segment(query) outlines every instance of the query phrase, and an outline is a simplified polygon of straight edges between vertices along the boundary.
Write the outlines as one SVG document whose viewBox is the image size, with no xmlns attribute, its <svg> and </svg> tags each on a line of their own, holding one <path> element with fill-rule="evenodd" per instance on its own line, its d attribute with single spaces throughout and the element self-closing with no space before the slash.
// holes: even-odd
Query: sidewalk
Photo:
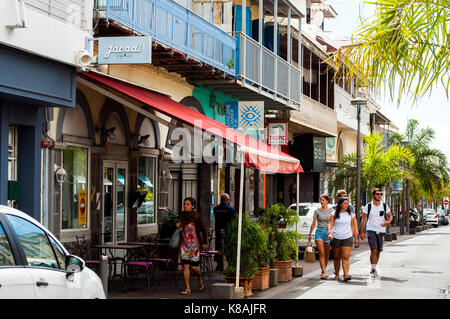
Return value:
<svg viewBox="0 0 450 319">
<path fill-rule="evenodd" d="M 211 299 L 211 289 L 213 283 L 224 283 L 224 274 L 215 271 L 210 281 L 205 275 L 205 289 L 201 293 L 198 288 L 198 278 L 194 276 L 190 277 L 192 295 L 182 295 L 180 292 L 184 290 L 185 286 L 181 271 L 177 278 L 177 286 L 172 282 L 170 287 L 167 281 L 161 280 L 160 284 L 154 289 L 153 287 L 147 288 L 145 278 L 143 275 L 135 282 L 135 289 L 123 293 L 120 287 L 120 284 L 116 283 L 109 287 L 108 296 L 109 299 L 205 299 Z M 292 288 L 299 289 L 299 285 L 303 285 L 306 290 L 308 287 L 308 280 L 319 281 L 320 272 L 320 265 L 318 260 L 314 263 L 306 263 L 301 259 L 298 264 L 303 267 L 303 277 L 298 277 L 287 283 L 279 283 L 277 287 L 270 288 L 264 291 L 253 291 L 253 296 L 249 298 L 273 298 L 274 295 L 282 296 L 283 290 Z M 361 241 L 359 247 L 352 249 L 351 260 L 357 256 L 365 252 L 370 253 L 369 245 L 367 240 Z M 385 242 L 386 245 L 407 239 L 415 235 L 399 235 L 399 227 L 391 227 L 390 233 L 396 233 L 398 240 L 390 242 Z M 330 260 L 327 267 L 329 274 L 333 274 L 333 260 Z"/>
</svg>

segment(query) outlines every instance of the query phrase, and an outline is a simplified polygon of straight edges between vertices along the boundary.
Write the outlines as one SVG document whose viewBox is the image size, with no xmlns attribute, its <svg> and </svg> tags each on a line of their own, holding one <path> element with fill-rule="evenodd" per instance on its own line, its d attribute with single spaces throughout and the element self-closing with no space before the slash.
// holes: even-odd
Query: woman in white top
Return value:
<svg viewBox="0 0 450 319">
<path fill-rule="evenodd" d="M 331 246 L 333 249 L 335 273 L 336 274 L 334 280 L 339 280 L 340 266 L 342 259 L 342 266 L 344 274 L 344 281 L 352 280 L 349 274 L 349 260 L 353 244 L 353 237 L 355 237 L 355 244 L 358 245 L 358 236 L 357 223 L 355 215 L 350 208 L 348 197 L 341 197 L 339 200 L 335 211 L 331 213 L 328 225 L 328 230 L 329 238 L 331 242 Z"/>
</svg>

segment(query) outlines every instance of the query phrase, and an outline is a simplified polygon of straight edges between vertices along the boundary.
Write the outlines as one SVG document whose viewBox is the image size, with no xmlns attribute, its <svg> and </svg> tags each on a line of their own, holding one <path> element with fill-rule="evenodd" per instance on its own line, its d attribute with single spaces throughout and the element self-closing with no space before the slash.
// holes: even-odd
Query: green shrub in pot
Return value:
<svg viewBox="0 0 450 319">
<path fill-rule="evenodd" d="M 258 223 L 252 222 L 248 213 L 246 211 L 242 217 L 241 257 L 240 262 L 240 277 L 250 277 L 256 274 L 259 266 L 258 261 L 260 256 L 266 252 L 268 241 L 268 236 L 267 234 Z M 224 275 L 232 277 L 236 275 L 237 254 L 238 232 L 238 216 L 236 216 L 228 227 L 226 236 L 226 240 L 224 248 L 224 253 L 229 265 L 224 271 Z"/>
</svg>

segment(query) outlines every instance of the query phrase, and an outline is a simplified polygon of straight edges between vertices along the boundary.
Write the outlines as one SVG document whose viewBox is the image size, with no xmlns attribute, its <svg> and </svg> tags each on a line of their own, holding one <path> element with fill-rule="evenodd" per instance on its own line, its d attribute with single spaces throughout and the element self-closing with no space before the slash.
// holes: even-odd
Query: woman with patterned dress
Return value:
<svg viewBox="0 0 450 319">
<path fill-rule="evenodd" d="M 195 211 L 196 203 L 192 197 L 189 197 L 184 200 L 184 209 L 180 216 L 180 221 L 176 226 L 181 228 L 180 247 L 181 262 L 183 269 L 183 275 L 186 287 L 186 289 L 180 293 L 186 295 L 191 294 L 190 281 L 190 267 L 193 271 L 199 278 L 199 285 L 200 291 L 203 291 L 205 285 L 201 275 L 200 266 L 200 249 L 204 250 L 208 250 L 207 238 L 207 234 L 198 212 Z"/>
</svg>

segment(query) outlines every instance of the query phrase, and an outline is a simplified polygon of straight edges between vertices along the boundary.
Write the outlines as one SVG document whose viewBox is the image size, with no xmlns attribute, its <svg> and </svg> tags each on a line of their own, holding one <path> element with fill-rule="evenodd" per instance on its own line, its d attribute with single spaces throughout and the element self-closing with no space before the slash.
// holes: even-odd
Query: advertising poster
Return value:
<svg viewBox="0 0 450 319">
<path fill-rule="evenodd" d="M 87 190 L 79 190 L 78 193 L 78 224 L 82 226 L 88 225 L 87 224 Z"/>
</svg>

